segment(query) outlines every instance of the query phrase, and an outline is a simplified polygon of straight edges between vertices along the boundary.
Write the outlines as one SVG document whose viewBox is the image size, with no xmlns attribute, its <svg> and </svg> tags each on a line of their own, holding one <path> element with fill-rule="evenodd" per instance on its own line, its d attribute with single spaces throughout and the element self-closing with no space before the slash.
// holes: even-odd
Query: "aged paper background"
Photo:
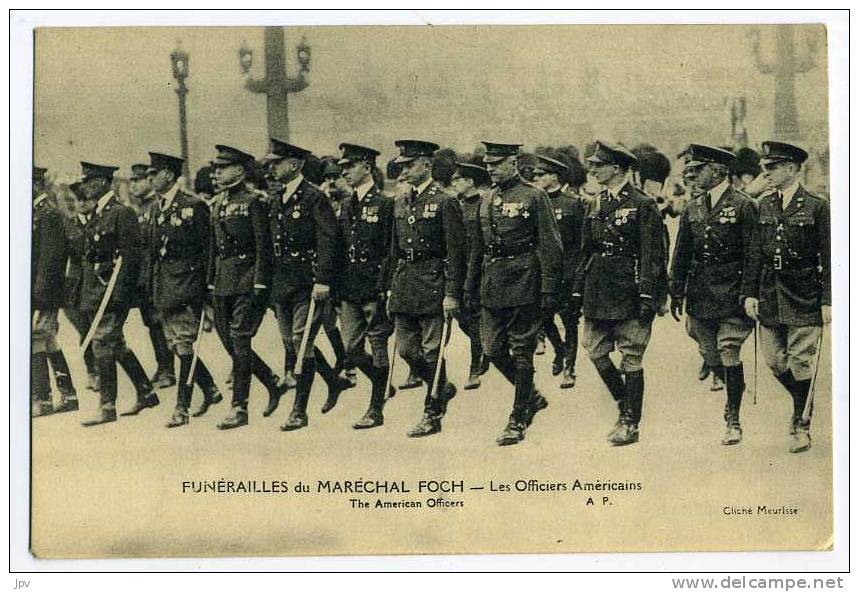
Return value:
<svg viewBox="0 0 859 592">
<path fill-rule="evenodd" d="M 309 409 L 310 427 L 290 434 L 277 430 L 291 407 L 292 390 L 273 417 L 262 418 L 265 390 L 252 383 L 249 427 L 221 433 L 214 426 L 228 410 L 225 402 L 181 430 L 164 429 L 175 399 L 173 389 L 160 391 L 162 406 L 93 430 L 78 424 L 96 410 L 98 396 L 82 389 L 85 373 L 72 327 L 64 321 L 59 334 L 81 396 L 81 412 L 34 420 L 32 446 L 32 551 L 39 557 L 109 557 L 718 550 L 825 550 L 832 545 L 831 374 L 828 329 L 817 383 L 812 451 L 798 456 L 786 452 L 790 400 L 759 359 L 757 405 L 752 404 L 754 349 L 751 337 L 742 351 L 749 384 L 743 407 L 744 442 L 738 447 L 721 447 L 723 397 L 694 378 L 701 360 L 681 324 L 667 316 L 657 319 L 645 361 L 646 389 L 641 443 L 622 449 L 611 448 L 603 437 L 615 419 L 615 407 L 581 349 L 576 389 L 561 392 L 550 372 L 551 354 L 536 358 L 536 382 L 550 401 L 519 446 L 499 449 L 493 442 L 508 416 L 513 390 L 492 369 L 478 391 L 461 391 L 451 404 L 441 434 L 417 441 L 404 436 L 420 416 L 424 396 L 418 389 L 400 392 L 385 408 L 385 427 L 359 433 L 350 428 L 367 405 L 367 383 L 363 378 L 326 417 L 319 414 L 325 388 L 317 378 Z M 394 154 L 394 139 L 417 136 L 468 152 L 482 139 L 519 140 L 528 146 L 573 143 L 581 149 L 594 138 L 653 143 L 671 157 L 687 142 L 724 143 L 729 130 L 724 98 L 744 93 L 748 102 L 747 126 L 752 145 L 768 138 L 772 125 L 772 79 L 757 72 L 748 45 L 749 27 L 727 26 L 574 27 L 288 28 L 288 57 L 303 33 L 314 50 L 309 88 L 291 98 L 292 140 L 321 154 L 332 154 L 341 140 L 383 148 L 382 162 Z M 178 152 L 175 97 L 168 56 L 178 38 L 191 55 L 189 122 L 192 171 L 213 156 L 213 143 L 233 143 L 260 155 L 266 141 L 264 99 L 244 91 L 235 50 L 244 38 L 256 48 L 254 75 L 260 75 L 262 29 L 40 29 L 36 39 L 35 162 L 59 174 L 73 174 L 80 159 L 125 166 L 154 150 Z M 823 150 L 827 144 L 825 38 L 814 69 L 797 77 L 798 118 L 808 144 Z M 291 493 L 183 494 L 182 483 L 221 480 L 288 481 Z M 316 494 L 318 480 L 405 481 L 410 494 Z M 271 314 L 254 341 L 256 351 L 280 373 L 283 349 Z M 430 509 L 425 502 L 440 495 L 418 492 L 419 480 L 462 480 L 466 491 L 441 495 L 464 506 Z M 468 343 L 457 328 L 448 351 L 450 379 L 461 387 L 467 375 Z M 137 312 L 130 314 L 125 336 L 148 370 L 154 369 L 151 347 Z M 202 349 L 222 389 L 230 363 L 215 334 L 207 334 Z M 349 499 L 419 500 L 423 509 L 354 509 Z M 576 478 L 584 482 L 640 482 L 641 491 L 569 491 Z M 794 515 L 726 515 L 724 507 L 761 506 L 797 508 Z M 567 483 L 566 492 L 516 492 L 516 481 Z M 119 411 L 133 404 L 133 389 L 120 372 Z M 773 30 L 760 26 L 763 49 L 772 60 Z M 824 36 L 820 27 L 797 27 L 797 35 Z M 311 485 L 310 493 L 292 493 L 297 481 Z M 815 176 L 813 190 L 827 187 L 825 175 Z M 400 360 L 394 384 L 406 375 Z M 490 491 L 508 483 L 514 491 Z M 326 338 L 318 342 L 331 359 Z"/>
</svg>

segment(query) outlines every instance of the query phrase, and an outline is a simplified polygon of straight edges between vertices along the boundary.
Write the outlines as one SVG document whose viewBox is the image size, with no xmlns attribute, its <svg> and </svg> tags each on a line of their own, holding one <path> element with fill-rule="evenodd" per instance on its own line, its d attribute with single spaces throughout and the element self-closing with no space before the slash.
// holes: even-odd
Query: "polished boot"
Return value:
<svg viewBox="0 0 859 592">
<path fill-rule="evenodd" d="M 278 408 L 281 397 L 290 387 L 279 378 L 263 360 L 252 349 L 250 353 L 252 374 L 264 385 L 268 392 L 269 398 L 268 403 L 263 413 L 264 418 L 270 416 Z"/>
<path fill-rule="evenodd" d="M 561 389 L 567 389 L 574 388 L 576 383 L 576 378 L 575 369 L 573 365 L 571 365 L 569 359 L 568 359 L 565 366 L 562 379 L 560 386 Z"/>
<path fill-rule="evenodd" d="M 302 372 L 297 378 L 297 381 L 294 404 L 291 412 L 285 423 L 280 427 L 281 431 L 292 431 L 300 429 L 308 425 L 308 418 L 306 413 L 313 382 L 316 372 L 316 364 L 314 358 L 309 358 L 304 361 Z"/>
<path fill-rule="evenodd" d="M 240 351 L 232 353 L 233 367 L 232 371 L 233 381 L 232 405 L 230 413 L 217 427 L 222 430 L 234 429 L 248 424 L 248 402 L 251 378 L 255 354 L 250 350 L 244 348 Z"/>
<path fill-rule="evenodd" d="M 190 372 L 192 361 L 192 355 L 179 355 L 180 366 L 180 370 L 178 379 L 176 405 L 171 419 L 165 426 L 171 428 L 189 424 L 189 415 L 188 410 L 192 398 L 193 388 L 193 381 L 191 385 L 187 384 Z"/>
<path fill-rule="evenodd" d="M 248 424 L 248 413 L 246 407 L 238 406 L 233 406 L 228 416 L 217 425 L 217 428 L 221 430 L 228 430 L 244 426 Z"/>
<path fill-rule="evenodd" d="M 735 445 L 740 443 L 742 439 L 742 430 L 740 420 L 740 409 L 745 386 L 743 366 L 741 364 L 737 366 L 724 367 L 725 373 L 725 383 L 727 394 L 727 402 L 725 418 L 726 424 L 725 433 L 721 441 L 722 445 Z"/>
<path fill-rule="evenodd" d="M 704 381 L 709 377 L 711 373 L 711 369 L 709 365 L 708 365 L 706 361 L 702 361 L 702 364 L 698 371 L 698 375 L 697 376 L 699 381 Z"/>
<path fill-rule="evenodd" d="M 610 438 L 618 428 L 620 424 L 626 408 L 626 386 L 621 373 L 610 360 L 606 358 L 606 363 L 597 365 L 596 366 L 598 373 L 618 406 L 618 418 L 609 434 Z"/>
<path fill-rule="evenodd" d="M 49 415 L 53 412 L 47 356 L 44 352 L 31 354 L 31 374 L 32 378 L 31 395 L 31 417 L 39 417 Z"/>
<path fill-rule="evenodd" d="M 97 359 L 98 371 L 100 378 L 101 385 L 100 396 L 100 405 L 99 414 L 93 419 L 82 422 L 83 427 L 89 427 L 117 421 L 117 416 L 115 406 L 117 394 L 117 374 L 116 361 L 113 356 L 108 355 L 102 358 Z"/>
<path fill-rule="evenodd" d="M 387 379 L 388 370 L 388 366 L 383 367 L 374 367 L 370 376 L 372 384 L 370 403 L 368 409 L 362 418 L 352 426 L 355 429 L 368 429 L 380 426 L 384 424 L 383 409 L 385 402 L 385 387 Z"/>
<path fill-rule="evenodd" d="M 325 332 L 332 347 L 335 357 L 335 363 L 334 368 L 338 375 L 345 366 L 347 357 L 344 344 L 340 330 L 335 326 L 330 331 L 326 330 Z"/>
<path fill-rule="evenodd" d="M 811 419 L 810 414 L 808 419 L 803 419 L 806 404 L 809 394 L 811 383 L 811 379 L 801 380 L 794 379 L 792 393 L 794 408 L 791 425 L 791 442 L 789 448 L 790 453 L 800 453 L 809 450 L 811 446 L 810 427 Z"/>
<path fill-rule="evenodd" d="M 425 397 L 423 417 L 418 424 L 407 432 L 407 436 L 413 438 L 424 437 L 439 433 L 442 428 L 441 420 L 446 410 L 446 403 L 445 398 L 451 393 L 445 392 L 444 369 L 440 374 L 439 381 L 438 396 L 433 396 L 432 389 L 432 383 L 435 365 L 428 362 L 415 364 L 415 369 L 420 371 L 422 380 L 427 384 L 427 391 Z M 451 398 L 456 393 L 454 388 Z"/>
<path fill-rule="evenodd" d="M 204 415 L 210 407 L 223 401 L 223 398 L 217 387 L 211 374 L 206 365 L 198 358 L 194 376 L 194 380 L 200 387 L 203 393 L 203 400 L 199 408 L 192 413 L 191 416 L 198 417 Z"/>
<path fill-rule="evenodd" d="M 160 402 L 143 368 L 135 354 L 130 349 L 126 349 L 117 357 L 117 361 L 132 382 L 135 388 L 137 396 L 137 400 L 134 406 L 129 410 L 119 415 L 125 416 L 137 415 L 145 409 L 157 406 Z"/>
<path fill-rule="evenodd" d="M 400 384 L 398 388 L 401 390 L 405 390 L 420 387 L 424 382 L 416 369 L 409 363 L 410 372 L 408 377 L 404 383 Z"/>
<path fill-rule="evenodd" d="M 643 370 L 632 371 L 625 374 L 626 400 L 620 419 L 618 427 L 609 438 L 610 443 L 615 446 L 622 446 L 639 442 L 639 427 L 642 411 L 644 387 L 644 377 Z"/>
<path fill-rule="evenodd" d="M 526 430 L 534 416 L 529 409 L 529 403 L 533 396 L 533 370 L 519 368 L 516 373 L 513 408 L 506 427 L 496 439 L 496 443 L 500 446 L 516 445 L 524 439 Z"/>
<path fill-rule="evenodd" d="M 336 405 L 342 392 L 352 386 L 350 381 L 345 378 L 340 376 L 338 370 L 330 366 L 321 351 L 315 347 L 314 354 L 315 363 L 318 372 L 326 384 L 328 391 L 327 398 L 320 411 L 325 414 L 332 410 Z"/>
<path fill-rule="evenodd" d="M 471 354 L 468 380 L 464 386 L 464 390 L 471 390 L 479 388 L 481 384 L 480 376 L 482 375 L 481 368 L 483 361 L 482 348 L 480 344 L 479 337 L 469 336 L 470 340 L 470 346 Z"/>
<path fill-rule="evenodd" d="M 69 368 L 65 357 L 61 349 L 48 354 L 48 359 L 53 370 L 58 389 L 60 391 L 62 399 L 59 405 L 54 408 L 54 413 L 58 413 L 74 411 L 78 410 L 79 406 L 76 390 L 73 384 Z"/>
<path fill-rule="evenodd" d="M 174 356 L 168 345 L 164 335 L 162 325 L 159 323 L 149 328 L 150 338 L 152 343 L 157 365 L 157 369 L 151 380 L 152 386 L 157 389 L 168 388 L 177 384 L 174 367 Z"/>
</svg>

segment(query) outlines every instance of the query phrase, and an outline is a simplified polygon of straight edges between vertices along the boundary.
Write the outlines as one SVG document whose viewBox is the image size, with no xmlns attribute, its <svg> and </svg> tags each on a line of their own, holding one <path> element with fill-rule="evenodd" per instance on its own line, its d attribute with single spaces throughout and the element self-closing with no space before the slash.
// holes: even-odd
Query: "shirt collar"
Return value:
<svg viewBox="0 0 859 592">
<path fill-rule="evenodd" d="M 729 181 L 726 177 L 721 183 L 709 190 L 708 194 L 709 193 L 711 201 L 711 207 L 717 203 L 728 188 L 729 186 Z"/>
<path fill-rule="evenodd" d="M 432 177 L 428 177 L 421 185 L 415 188 L 416 194 L 416 195 L 420 195 L 432 182 L 433 181 Z"/>
<path fill-rule="evenodd" d="M 46 193 L 42 193 L 35 198 L 33 202 L 33 206 L 36 207 L 38 206 L 48 198 L 48 196 Z"/>
<path fill-rule="evenodd" d="M 789 187 L 781 192 L 783 199 L 786 203 L 790 203 L 792 200 L 799 187 L 799 180 L 795 180 Z"/>
<path fill-rule="evenodd" d="M 358 201 L 361 201 L 374 186 L 374 182 L 371 176 L 360 185 L 355 188 Z"/>
<path fill-rule="evenodd" d="M 161 206 L 162 210 L 167 210 L 170 206 L 177 192 L 179 187 L 179 183 L 175 182 L 171 188 L 167 192 L 163 194 L 162 198 L 162 202 Z"/>
<path fill-rule="evenodd" d="M 302 174 L 298 174 L 298 175 L 287 183 L 284 188 L 283 197 L 287 198 L 292 196 L 298 188 L 304 178 Z"/>
<path fill-rule="evenodd" d="M 606 189 L 611 197 L 614 199 L 618 199 L 620 194 L 625 186 L 627 181 L 625 181 L 613 188 L 606 186 Z"/>
<path fill-rule="evenodd" d="M 98 200 L 95 212 L 96 214 L 100 214 L 107 205 L 110 200 L 114 197 L 114 192 L 112 189 Z"/>
</svg>

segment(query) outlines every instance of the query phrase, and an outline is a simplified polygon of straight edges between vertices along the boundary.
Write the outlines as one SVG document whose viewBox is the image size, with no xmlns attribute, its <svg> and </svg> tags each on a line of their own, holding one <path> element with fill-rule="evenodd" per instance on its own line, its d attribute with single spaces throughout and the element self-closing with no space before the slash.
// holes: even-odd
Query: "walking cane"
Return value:
<svg viewBox="0 0 859 592">
<path fill-rule="evenodd" d="M 809 391 L 803 412 L 802 419 L 805 423 L 810 419 L 815 389 L 815 385 L 818 373 L 823 342 L 824 332 L 821 328 L 821 333 L 817 345 L 817 350 L 813 372 L 809 387 Z"/>
<path fill-rule="evenodd" d="M 754 388 L 753 395 L 753 404 L 756 405 L 757 401 L 757 394 L 758 390 L 757 386 L 758 372 L 758 324 L 756 320 L 754 327 L 754 373 L 753 384 Z"/>
<path fill-rule="evenodd" d="M 390 360 L 385 387 L 385 399 L 386 401 L 393 397 L 396 391 L 392 391 L 391 386 L 395 361 L 397 357 L 398 335 L 395 330 L 394 336 L 393 349 L 393 353 Z"/>
<path fill-rule="evenodd" d="M 206 315 L 205 306 L 204 306 L 201 313 L 196 339 L 192 347 L 193 351 L 193 356 L 188 377 L 186 381 L 186 386 L 191 386 L 193 383 L 195 370 L 199 356 L 199 348 L 202 337 Z"/>
<path fill-rule="evenodd" d="M 307 346 L 312 325 L 314 320 L 316 304 L 315 300 L 311 297 L 301 341 L 294 370 L 294 374 L 297 376 L 301 375 L 303 370 L 303 361 Z"/>
<path fill-rule="evenodd" d="M 450 318 L 445 318 L 442 332 L 440 348 L 431 391 L 431 398 L 438 399 L 438 384 L 442 365 L 443 365 L 447 339 L 450 325 Z"/>
<path fill-rule="evenodd" d="M 93 338 L 103 316 L 117 281 L 118 275 L 121 268 L 123 260 L 120 254 L 116 260 L 113 270 L 101 302 L 94 317 L 90 328 L 81 344 L 81 351 L 85 352 Z"/>
</svg>

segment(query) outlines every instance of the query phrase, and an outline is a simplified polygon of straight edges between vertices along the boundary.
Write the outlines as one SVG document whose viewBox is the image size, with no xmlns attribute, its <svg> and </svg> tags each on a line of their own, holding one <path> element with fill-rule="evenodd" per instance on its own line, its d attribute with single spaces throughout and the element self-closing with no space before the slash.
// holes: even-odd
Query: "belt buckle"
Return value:
<svg viewBox="0 0 859 592">
<path fill-rule="evenodd" d="M 274 247 L 274 252 L 275 256 L 280 257 L 282 254 L 282 249 L 280 244 L 275 242 Z"/>
<path fill-rule="evenodd" d="M 773 266 L 775 270 L 782 270 L 783 268 L 783 262 L 782 255 L 778 254 L 777 254 L 773 256 Z"/>
</svg>

